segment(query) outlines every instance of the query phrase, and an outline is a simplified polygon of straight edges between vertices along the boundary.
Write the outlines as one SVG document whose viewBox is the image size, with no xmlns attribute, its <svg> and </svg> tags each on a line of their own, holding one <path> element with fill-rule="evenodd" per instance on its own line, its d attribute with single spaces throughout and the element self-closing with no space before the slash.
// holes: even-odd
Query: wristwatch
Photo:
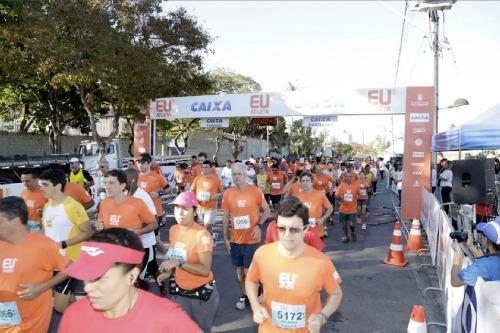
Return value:
<svg viewBox="0 0 500 333">
<path fill-rule="evenodd" d="M 61 249 L 66 249 L 67 247 L 67 242 L 63 240 L 62 242 L 61 240 Z"/>
<path fill-rule="evenodd" d="M 185 262 L 180 260 L 179 261 L 179 262 L 177 266 L 177 268 L 182 268 L 182 267 Z"/>
</svg>

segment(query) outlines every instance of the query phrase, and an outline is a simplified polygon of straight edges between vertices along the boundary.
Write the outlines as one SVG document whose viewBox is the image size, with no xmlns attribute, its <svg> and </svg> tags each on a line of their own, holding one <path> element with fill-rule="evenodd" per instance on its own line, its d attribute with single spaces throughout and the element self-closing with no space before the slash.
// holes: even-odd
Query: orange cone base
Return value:
<svg viewBox="0 0 500 333">
<path fill-rule="evenodd" d="M 408 262 L 405 258 L 403 262 L 399 262 L 395 260 L 391 260 L 385 259 L 384 262 L 385 264 L 399 266 L 399 267 L 403 267 L 407 265 L 408 263 Z"/>
</svg>

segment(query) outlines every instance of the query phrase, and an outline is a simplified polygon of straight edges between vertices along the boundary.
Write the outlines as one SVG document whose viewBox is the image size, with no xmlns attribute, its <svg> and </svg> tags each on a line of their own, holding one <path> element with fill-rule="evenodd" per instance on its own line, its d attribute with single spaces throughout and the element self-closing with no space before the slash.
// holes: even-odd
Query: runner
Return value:
<svg viewBox="0 0 500 333">
<path fill-rule="evenodd" d="M 110 170 L 106 176 L 106 188 L 107 198 L 102 201 L 98 215 L 98 221 L 103 224 L 97 229 L 124 228 L 134 231 L 138 235 L 146 234 L 156 229 L 158 225 L 153 215 L 143 201 L 134 197 L 125 195 L 124 191 L 127 185 L 127 178 L 123 170 Z"/>
<path fill-rule="evenodd" d="M 76 183 L 83 187 L 88 191 L 94 184 L 93 178 L 88 171 L 83 169 L 78 158 L 75 157 L 70 159 L 70 171 L 68 175 L 67 181 L 69 182 Z"/>
<path fill-rule="evenodd" d="M 285 197 L 288 196 L 295 196 L 300 192 L 302 191 L 300 184 L 300 175 L 301 175 L 303 171 L 301 170 L 297 170 L 296 169 L 294 178 L 290 181 L 289 181 L 285 187 Z"/>
<path fill-rule="evenodd" d="M 336 196 L 340 203 L 339 212 L 339 221 L 342 223 L 344 235 L 342 239 L 343 243 L 348 243 L 350 239 L 349 237 L 348 222 L 350 226 L 351 236 L 353 242 L 357 241 L 355 230 L 355 226 L 357 219 L 357 201 L 359 196 L 360 188 L 359 182 L 353 182 L 353 172 L 347 169 L 343 176 L 343 181 L 337 189 Z"/>
<path fill-rule="evenodd" d="M 57 284 L 67 279 L 66 275 L 58 273 L 54 276 L 55 271 L 62 271 L 69 263 L 69 259 L 60 253 L 58 244 L 42 234 L 31 232 L 27 225 L 29 213 L 25 202 L 19 197 L 11 196 L 0 199 L 0 262 L 2 262 L 2 270 L 0 276 L 0 333 L 23 332 L 47 332 L 52 314 L 52 295 L 51 288 Z"/>
<path fill-rule="evenodd" d="M 278 228 L 280 241 L 265 245 L 258 249 L 248 273 L 246 281 L 247 294 L 252 308 L 254 321 L 259 324 L 259 332 L 319 332 L 330 316 L 337 310 L 342 298 L 342 292 L 340 287 L 341 279 L 330 259 L 318 250 L 304 244 L 304 228 L 308 223 L 308 210 L 297 198 L 287 197 L 280 205 L 278 209 Z M 259 283 L 263 283 L 264 295 L 261 305 L 258 300 Z M 321 303 L 320 293 L 324 289 L 328 295 L 323 307 Z"/>
<path fill-rule="evenodd" d="M 286 175 L 282 172 L 278 170 L 278 165 L 274 163 L 271 167 L 271 171 L 267 177 L 267 183 L 270 188 L 270 193 L 269 200 L 271 204 L 273 209 L 276 211 L 278 205 L 281 200 L 283 195 L 286 182 Z"/>
<path fill-rule="evenodd" d="M 226 189 L 232 186 L 232 179 L 231 170 L 232 162 L 231 160 L 227 160 L 225 166 L 226 167 L 223 167 L 221 175 L 222 183 L 222 184 L 225 190 Z"/>
<path fill-rule="evenodd" d="M 261 190 L 263 192 L 265 200 L 269 203 L 270 197 L 270 187 L 268 183 L 268 174 L 265 170 L 265 166 L 262 162 L 259 165 L 259 172 L 256 176 L 257 185 Z"/>
<path fill-rule="evenodd" d="M 67 195 L 71 197 L 81 204 L 85 209 L 86 210 L 88 210 L 93 207 L 95 203 L 89 192 L 85 190 L 85 188 L 76 183 L 72 183 L 68 182 L 64 187 L 64 193 Z"/>
<path fill-rule="evenodd" d="M 360 171 L 359 176 L 359 187 L 360 185 L 359 195 L 357 203 L 358 203 L 358 216 L 360 217 L 361 227 L 362 230 L 366 230 L 366 209 L 369 202 L 369 196 L 371 193 L 371 186 L 366 180 L 364 171 Z"/>
<path fill-rule="evenodd" d="M 307 224 L 304 234 L 304 243 L 315 248 L 321 252 L 325 248 L 325 244 L 321 239 L 316 231 L 310 227 L 310 224 Z M 273 220 L 268 226 L 266 230 L 265 245 L 273 242 L 279 241 L 279 235 L 276 220 Z M 286 197 L 289 198 L 294 198 L 292 197 Z"/>
<path fill-rule="evenodd" d="M 70 260 L 74 262 L 78 259 L 81 243 L 92 235 L 89 224 L 89 218 L 83 206 L 72 198 L 66 195 L 63 191 L 66 184 L 66 177 L 61 170 L 52 169 L 48 169 L 41 174 L 39 178 L 40 186 L 45 197 L 49 199 L 43 210 L 42 217 L 42 227 L 45 235 L 54 241 L 59 244 L 62 253 L 67 255 Z M 83 284 L 77 280 L 70 278 L 58 284 L 54 288 L 54 307 L 56 311 L 63 312 L 72 301 L 74 301 L 74 296 L 84 296 Z"/>
<path fill-rule="evenodd" d="M 207 160 L 207 154 L 204 152 L 200 152 L 198 155 L 197 159 L 193 160 L 192 165 L 192 171 L 191 169 L 192 177 L 193 179 L 202 174 L 202 165 L 205 160 Z M 214 176 L 218 177 L 217 173 L 215 168 L 211 167 L 211 174 Z M 197 156 L 193 156 L 194 159 Z"/>
<path fill-rule="evenodd" d="M 185 172 L 186 168 L 184 163 L 180 162 L 176 163 L 176 169 L 174 172 L 173 177 L 177 191 L 177 194 L 179 194 L 185 190 L 188 184 L 191 184 L 190 176 Z"/>
<path fill-rule="evenodd" d="M 144 253 L 139 239 L 132 231 L 121 228 L 113 228 L 95 234 L 90 241 L 84 244 L 80 260 L 66 269 L 65 273 L 78 279 L 84 280 L 87 296 L 75 303 L 67 310 L 62 318 L 58 331 L 60 333 L 89 333 L 98 332 L 115 333 L 130 332 L 153 333 L 159 332 L 172 333 L 199 333 L 199 329 L 180 307 L 167 299 L 159 297 L 135 287 Z"/>
<path fill-rule="evenodd" d="M 325 194 L 331 205 L 335 210 L 335 193 L 337 182 L 337 180 L 331 176 L 328 170 L 324 170 L 320 167 L 316 167 L 316 173 L 313 177 L 313 185 L 314 189 L 318 190 Z M 334 213 L 332 213 L 325 223 L 328 224 L 329 221 L 333 226 L 333 222 Z"/>
<path fill-rule="evenodd" d="M 44 196 L 42 191 L 38 183 L 38 173 L 34 170 L 25 170 L 21 176 L 21 181 L 26 188 L 22 191 L 21 196 L 24 200 L 27 206 L 29 214 L 28 219 L 27 225 L 30 230 L 38 232 L 41 230 L 41 214 L 43 207 L 47 202 L 47 200 Z"/>
<path fill-rule="evenodd" d="M 216 221 L 217 215 L 217 201 L 222 195 L 223 187 L 218 177 L 211 174 L 212 165 L 210 161 L 206 160 L 202 162 L 201 174 L 194 179 L 190 190 L 195 193 L 199 203 L 197 210 L 197 215 L 200 221 L 209 232 L 212 233 L 212 228 Z"/>
<path fill-rule="evenodd" d="M 302 191 L 294 195 L 309 209 L 309 223 L 317 232 L 320 237 L 327 237 L 328 235 L 325 230 L 324 224 L 329 218 L 333 212 L 333 208 L 329 201 L 323 193 L 314 189 L 312 181 L 312 176 L 310 172 L 304 171 L 300 177 L 300 184 Z"/>
<path fill-rule="evenodd" d="M 232 168 L 232 172 L 233 182 L 235 186 L 225 191 L 222 206 L 224 211 L 223 232 L 225 246 L 227 250 L 231 255 L 232 264 L 236 269 L 236 275 L 242 291 L 242 295 L 236 304 L 236 308 L 242 310 L 249 304 L 245 289 L 245 277 L 255 252 L 261 239 L 261 229 L 263 224 L 269 216 L 270 212 L 269 206 L 265 201 L 262 191 L 255 186 L 248 185 L 246 182 L 246 166 L 241 163 L 235 163 Z M 232 227 L 231 234 L 229 240 L 229 222 Z M 259 212 L 262 208 L 262 214 Z"/>
<path fill-rule="evenodd" d="M 156 240 L 154 232 L 153 230 L 142 235 L 141 239 L 145 253 L 145 255 L 142 264 L 142 270 L 139 276 L 139 283 L 142 284 L 143 289 L 148 289 L 146 283 L 144 283 L 148 277 L 155 278 L 158 273 L 158 269 L 156 253 Z M 123 171 L 127 178 L 127 187 L 126 185 L 127 194 L 143 201 L 152 215 L 156 217 L 156 209 L 152 200 L 148 193 L 136 185 L 140 171 L 133 169 L 128 169 Z"/>
<path fill-rule="evenodd" d="M 207 230 L 195 222 L 198 202 L 193 192 L 184 192 L 177 196 L 173 203 L 175 205 L 174 214 L 177 224 L 172 226 L 169 231 L 169 241 L 170 247 L 167 253 L 167 260 L 162 263 L 160 267 L 161 273 L 157 280 L 160 285 L 166 279 L 175 273 L 169 284 L 171 300 L 180 305 L 183 309 L 199 326 L 206 333 L 210 333 L 218 309 L 219 297 L 213 274 L 211 270 L 213 251 L 213 239 Z"/>
</svg>

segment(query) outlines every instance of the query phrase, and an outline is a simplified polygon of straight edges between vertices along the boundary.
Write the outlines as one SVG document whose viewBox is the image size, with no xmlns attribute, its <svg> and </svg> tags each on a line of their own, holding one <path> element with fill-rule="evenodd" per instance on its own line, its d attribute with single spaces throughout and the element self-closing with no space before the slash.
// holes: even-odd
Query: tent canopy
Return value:
<svg viewBox="0 0 500 333">
<path fill-rule="evenodd" d="M 433 152 L 444 151 L 472 150 L 495 149 L 500 148 L 500 103 L 471 120 L 468 124 L 464 124 L 457 128 L 454 128 L 445 132 L 440 132 L 432 137 L 432 146 L 431 148 Z"/>
</svg>

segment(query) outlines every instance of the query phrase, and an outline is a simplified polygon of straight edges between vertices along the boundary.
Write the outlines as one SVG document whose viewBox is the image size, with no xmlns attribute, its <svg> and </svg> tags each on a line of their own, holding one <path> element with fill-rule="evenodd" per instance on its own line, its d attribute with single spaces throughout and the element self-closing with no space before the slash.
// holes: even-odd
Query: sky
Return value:
<svg viewBox="0 0 500 333">
<path fill-rule="evenodd" d="M 285 91 L 288 82 L 294 83 L 299 89 L 330 93 L 346 89 L 381 87 L 432 86 L 434 81 L 433 70 L 433 54 L 430 48 L 430 26 L 427 13 L 408 10 L 397 79 L 395 73 L 399 50 L 405 2 L 401 1 L 169 1 L 164 3 L 164 9 L 169 10 L 182 6 L 202 24 L 215 39 L 211 46 L 214 52 L 206 58 L 206 69 L 222 67 L 250 76 L 260 83 L 264 91 Z M 466 98 L 471 105 L 458 108 L 444 109 L 439 112 L 439 130 L 446 130 L 453 124 L 457 126 L 500 102 L 500 96 L 497 92 L 500 82 L 500 1 L 459 1 L 440 18 L 440 34 L 442 49 L 439 64 L 439 108 L 446 108 L 458 98 Z M 350 134 L 353 141 L 369 143 L 377 134 L 391 140 L 391 118 L 386 116 L 342 116 L 328 131 L 331 136 L 345 141 Z M 396 139 L 404 133 L 404 116 L 394 116 L 394 131 Z"/>
</svg>

